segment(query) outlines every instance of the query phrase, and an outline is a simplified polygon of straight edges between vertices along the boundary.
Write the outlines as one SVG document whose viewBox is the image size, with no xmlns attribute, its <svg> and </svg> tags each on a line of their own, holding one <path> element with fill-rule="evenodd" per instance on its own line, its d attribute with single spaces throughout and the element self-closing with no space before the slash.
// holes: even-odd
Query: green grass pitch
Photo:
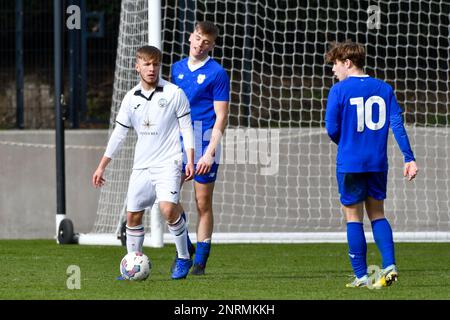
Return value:
<svg viewBox="0 0 450 320">
<path fill-rule="evenodd" d="M 450 299 L 450 252 L 448 243 L 396 243 L 396 254 L 400 280 L 390 287 L 379 290 L 370 290 L 366 288 L 346 289 L 345 284 L 350 281 L 351 268 L 348 260 L 346 244 L 244 244 L 214 245 L 205 276 L 200 277 L 190 276 L 186 279 L 175 281 L 170 279 L 169 269 L 175 252 L 173 244 L 160 249 L 144 247 L 144 252 L 149 256 L 152 263 L 152 273 L 145 282 L 116 281 L 115 277 L 119 274 L 119 261 L 125 253 L 125 247 L 98 246 L 58 245 L 53 240 L 0 240 L 0 264 L 2 272 L 0 279 L 0 300 L 37 299 L 51 300 L 56 299 L 114 299 L 179 300 L 183 299 L 220 300 L 309 300 L 336 299 L 340 300 L 407 299 Z M 80 267 L 80 289 L 67 289 L 68 276 L 67 269 L 71 264 Z M 380 257 L 374 244 L 368 244 L 368 264 L 380 264 Z"/>
</svg>

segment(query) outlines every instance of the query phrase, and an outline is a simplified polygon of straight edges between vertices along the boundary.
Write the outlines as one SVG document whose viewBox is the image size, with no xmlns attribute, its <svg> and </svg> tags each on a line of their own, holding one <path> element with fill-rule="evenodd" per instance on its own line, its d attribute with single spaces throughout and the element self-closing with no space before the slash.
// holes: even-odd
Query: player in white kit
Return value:
<svg viewBox="0 0 450 320">
<path fill-rule="evenodd" d="M 100 187 L 105 183 L 104 174 L 105 169 L 121 146 L 127 135 L 129 127 L 135 129 L 137 136 L 132 174 L 130 178 L 127 196 L 127 218 L 126 229 L 127 239 L 126 243 L 128 252 L 137 251 L 141 253 L 145 234 L 142 220 L 145 209 L 152 206 L 157 197 L 159 201 L 160 210 L 167 223 L 170 233 L 174 236 L 178 257 L 175 268 L 172 273 L 172 279 L 182 279 L 186 277 L 192 264 L 187 245 L 187 225 L 181 216 L 184 210 L 177 206 L 179 201 L 182 163 L 182 151 L 180 137 L 181 132 L 188 157 L 185 180 L 191 180 L 194 175 L 194 139 L 188 99 L 182 90 L 177 86 L 160 78 L 160 72 L 162 53 L 158 48 L 151 46 L 143 46 L 136 51 L 136 69 L 140 76 L 140 83 L 126 93 L 116 119 L 116 124 L 108 142 L 105 153 L 93 175 L 92 182 L 95 187 Z"/>
</svg>

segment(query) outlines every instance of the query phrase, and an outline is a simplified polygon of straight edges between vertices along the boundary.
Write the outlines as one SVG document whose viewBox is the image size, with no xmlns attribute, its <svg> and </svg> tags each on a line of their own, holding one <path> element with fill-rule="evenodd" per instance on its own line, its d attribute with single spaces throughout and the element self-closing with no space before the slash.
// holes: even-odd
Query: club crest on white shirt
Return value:
<svg viewBox="0 0 450 320">
<path fill-rule="evenodd" d="M 159 99 L 158 103 L 159 107 L 163 108 L 167 106 L 168 103 L 166 99 L 164 98 L 160 98 L 162 99 Z"/>
<path fill-rule="evenodd" d="M 184 78 L 184 74 L 180 73 L 178 76 L 178 80 L 179 78 L 180 80 Z"/>
<path fill-rule="evenodd" d="M 206 77 L 206 75 L 204 74 L 199 74 L 197 78 L 197 82 L 198 84 L 202 84 L 204 81 Z"/>
</svg>

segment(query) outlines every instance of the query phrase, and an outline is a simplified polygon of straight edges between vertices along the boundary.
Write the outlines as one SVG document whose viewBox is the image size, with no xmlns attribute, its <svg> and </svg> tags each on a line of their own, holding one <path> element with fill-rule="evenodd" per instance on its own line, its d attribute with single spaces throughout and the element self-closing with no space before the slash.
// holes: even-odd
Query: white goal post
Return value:
<svg viewBox="0 0 450 320">
<path fill-rule="evenodd" d="M 335 148 L 324 130 L 324 118 L 327 94 L 334 82 L 330 66 L 325 65 L 324 56 L 331 42 L 349 39 L 365 44 L 367 52 L 366 73 L 390 83 L 404 112 L 405 123 L 420 170 L 416 180 L 409 182 L 402 177 L 403 157 L 392 136 L 389 141 L 389 162 L 388 193 L 385 205 L 386 215 L 391 223 L 396 241 L 450 241 L 450 138 L 449 25 L 450 3 L 440 0 L 395 2 L 380 0 L 375 6 L 369 1 L 345 1 L 327 2 L 262 0 L 232 1 L 161 1 L 161 9 L 148 9 L 160 1 L 142 0 L 122 0 L 122 6 L 110 126 L 111 131 L 123 96 L 138 81 L 134 68 L 134 55 L 137 48 L 147 42 L 148 34 L 156 32 L 147 21 L 159 23 L 163 57 L 162 77 L 169 79 L 171 64 L 188 55 L 188 37 L 196 21 L 211 20 L 219 26 L 220 34 L 212 55 L 227 71 L 231 80 L 231 95 L 229 124 L 222 142 L 222 157 L 214 194 L 214 230 L 213 239 L 214 243 L 315 242 L 345 242 L 345 220 L 340 208 L 335 175 Z M 106 171 L 107 184 L 102 188 L 93 233 L 80 235 L 79 244 L 121 244 L 117 238 L 133 159 L 134 133 L 130 131 L 126 143 Z M 197 215 L 192 183 L 187 183 L 182 189 L 181 200 L 190 221 L 189 232 L 194 241 Z M 157 229 L 151 222 L 150 213 L 144 217 L 147 234 L 144 245 L 152 246 L 151 234 Z M 373 240 L 369 223 L 366 218 L 365 229 L 369 242 Z M 165 243 L 171 243 L 171 237 L 166 233 L 157 237 Z M 149 12 L 156 14 L 155 18 L 148 18 Z M 167 231 L 164 224 L 160 229 Z"/>
</svg>

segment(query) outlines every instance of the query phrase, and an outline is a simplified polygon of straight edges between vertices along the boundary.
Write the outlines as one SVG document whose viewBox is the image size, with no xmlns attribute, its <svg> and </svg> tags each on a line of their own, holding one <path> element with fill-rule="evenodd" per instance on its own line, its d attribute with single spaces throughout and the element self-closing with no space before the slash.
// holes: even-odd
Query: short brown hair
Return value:
<svg viewBox="0 0 450 320">
<path fill-rule="evenodd" d="M 202 33 L 213 37 L 215 41 L 219 34 L 219 30 L 217 27 L 213 22 L 209 21 L 201 21 L 196 24 L 195 29 L 196 31 L 200 31 Z"/>
<path fill-rule="evenodd" d="M 366 55 L 364 47 L 361 44 L 350 41 L 352 40 L 348 40 L 341 43 L 333 42 L 329 50 L 326 55 L 326 61 L 333 64 L 338 60 L 342 62 L 348 59 L 358 68 L 362 69 L 364 67 Z"/>
<path fill-rule="evenodd" d="M 136 60 L 141 59 L 147 61 L 152 60 L 156 60 L 157 62 L 161 62 L 162 58 L 162 54 L 160 50 L 156 47 L 148 45 L 147 45 L 140 47 L 136 52 Z"/>
</svg>

